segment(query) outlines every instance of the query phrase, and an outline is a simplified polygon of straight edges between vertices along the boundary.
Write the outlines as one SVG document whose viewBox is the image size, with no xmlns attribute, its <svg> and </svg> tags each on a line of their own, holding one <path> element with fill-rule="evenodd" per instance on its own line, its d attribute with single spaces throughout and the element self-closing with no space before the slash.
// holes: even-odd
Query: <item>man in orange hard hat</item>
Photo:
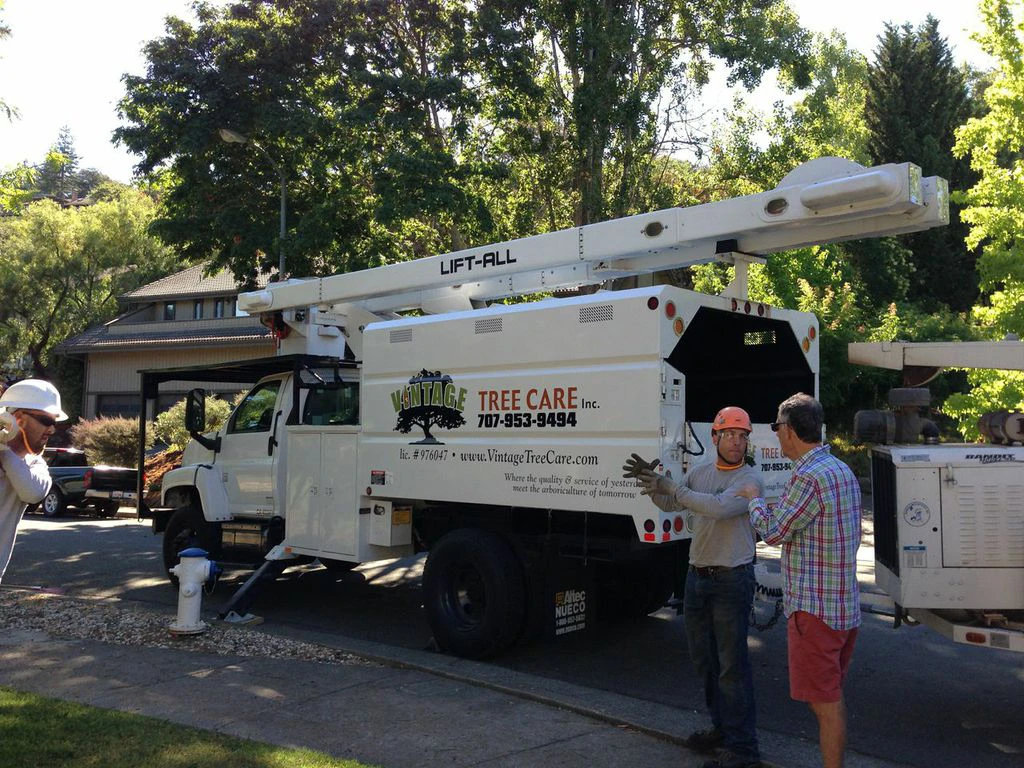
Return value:
<svg viewBox="0 0 1024 768">
<path fill-rule="evenodd" d="M 762 487 L 756 471 L 746 463 L 749 436 L 752 430 L 750 416 L 742 408 L 731 406 L 720 409 L 712 423 L 712 441 L 716 449 L 715 461 L 706 462 L 690 471 L 681 483 L 661 475 L 635 453 L 624 467 L 626 477 L 635 477 L 655 504 L 666 510 L 687 509 L 692 515 L 693 534 L 683 604 L 683 612 L 690 658 L 703 682 L 712 728 L 693 733 L 685 743 L 695 751 L 717 755 L 704 764 L 704 768 L 753 768 L 761 765 L 756 730 L 756 716 L 751 665 L 748 652 L 747 633 L 755 582 L 753 568 L 756 538 L 747 513 L 746 499 L 737 497 L 737 489 L 751 484 Z"/>
</svg>

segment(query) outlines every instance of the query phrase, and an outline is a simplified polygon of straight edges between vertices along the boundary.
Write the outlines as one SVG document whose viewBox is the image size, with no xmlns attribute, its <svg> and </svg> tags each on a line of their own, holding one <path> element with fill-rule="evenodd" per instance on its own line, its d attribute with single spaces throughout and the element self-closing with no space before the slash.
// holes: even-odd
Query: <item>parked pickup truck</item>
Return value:
<svg viewBox="0 0 1024 768">
<path fill-rule="evenodd" d="M 44 516 L 51 517 L 61 514 L 69 508 L 89 509 L 102 516 L 114 516 L 122 504 L 134 503 L 136 496 L 136 469 L 101 465 L 89 466 L 83 451 L 71 448 L 45 447 L 43 455 L 49 466 L 53 483 L 48 495 L 38 504 L 38 509 Z"/>
</svg>

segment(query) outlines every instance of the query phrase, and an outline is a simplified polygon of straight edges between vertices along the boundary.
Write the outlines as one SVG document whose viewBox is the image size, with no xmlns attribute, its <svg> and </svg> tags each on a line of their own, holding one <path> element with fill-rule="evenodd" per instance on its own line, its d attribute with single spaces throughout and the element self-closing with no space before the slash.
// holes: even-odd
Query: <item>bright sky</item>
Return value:
<svg viewBox="0 0 1024 768">
<path fill-rule="evenodd" d="M 26 160 L 39 163 L 65 125 L 69 126 L 82 167 L 92 167 L 118 180 L 129 181 L 136 158 L 111 143 L 111 134 L 118 125 L 115 106 L 123 94 L 122 74 L 143 74 L 144 66 L 141 50 L 145 42 L 163 34 L 163 17 L 172 14 L 192 19 L 189 0 L 5 0 L 0 18 L 11 30 L 11 36 L 0 44 L 0 98 L 18 109 L 21 117 L 10 124 L 0 116 L 0 170 Z M 940 20 L 940 30 L 949 40 L 957 60 L 968 60 L 983 66 L 981 52 L 968 35 L 979 27 L 977 0 L 856 0 L 839 4 L 824 0 L 789 0 L 806 27 L 819 32 L 839 27 L 850 44 L 870 56 L 884 22 L 920 24 L 929 12 Z"/>
</svg>

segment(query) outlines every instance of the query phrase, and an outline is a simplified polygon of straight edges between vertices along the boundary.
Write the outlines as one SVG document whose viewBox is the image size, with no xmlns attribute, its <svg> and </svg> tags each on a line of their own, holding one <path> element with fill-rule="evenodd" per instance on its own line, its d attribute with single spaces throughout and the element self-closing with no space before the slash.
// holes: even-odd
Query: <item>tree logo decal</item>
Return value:
<svg viewBox="0 0 1024 768">
<path fill-rule="evenodd" d="M 444 444 L 431 434 L 431 426 L 449 430 L 458 428 L 466 423 L 463 414 L 467 390 L 455 386 L 450 376 L 437 371 L 423 370 L 411 377 L 407 386 L 391 394 L 392 402 L 398 416 L 395 430 L 406 435 L 415 425 L 422 429 L 425 438 L 409 444 Z"/>
</svg>

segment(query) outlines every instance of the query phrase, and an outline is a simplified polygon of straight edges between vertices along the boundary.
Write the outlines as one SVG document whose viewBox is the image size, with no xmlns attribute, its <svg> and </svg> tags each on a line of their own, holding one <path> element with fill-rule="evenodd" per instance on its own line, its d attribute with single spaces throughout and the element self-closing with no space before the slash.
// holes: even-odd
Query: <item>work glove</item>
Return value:
<svg viewBox="0 0 1024 768">
<path fill-rule="evenodd" d="M 670 496 L 674 498 L 679 485 L 668 475 L 661 475 L 650 469 L 645 469 L 638 472 L 637 479 L 642 486 L 641 494 L 650 496 L 659 495 Z"/>
<path fill-rule="evenodd" d="M 660 460 L 656 459 L 649 462 L 641 457 L 634 452 L 622 468 L 624 471 L 623 478 L 638 478 L 641 471 L 646 470 L 652 470 L 661 464 Z"/>
<path fill-rule="evenodd" d="M 634 453 L 626 462 L 623 468 L 624 472 L 623 477 L 637 479 L 642 486 L 641 495 L 665 495 L 674 496 L 678 485 L 668 476 L 661 475 L 653 470 L 661 464 L 659 460 L 648 461 Z"/>
</svg>

